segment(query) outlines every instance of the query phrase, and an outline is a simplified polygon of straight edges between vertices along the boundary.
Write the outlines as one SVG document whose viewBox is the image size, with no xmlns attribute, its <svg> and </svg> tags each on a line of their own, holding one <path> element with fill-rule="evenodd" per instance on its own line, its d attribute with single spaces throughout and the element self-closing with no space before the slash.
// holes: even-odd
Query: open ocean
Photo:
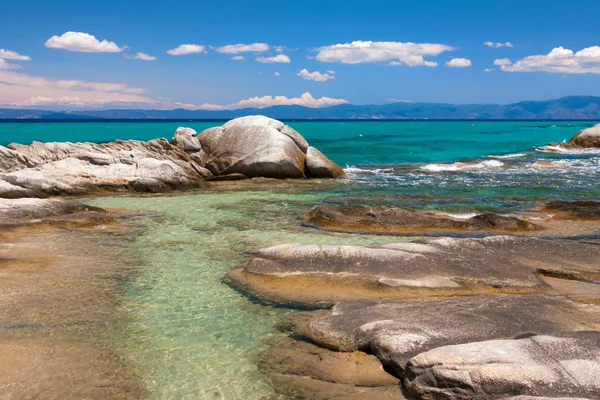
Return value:
<svg viewBox="0 0 600 400">
<path fill-rule="evenodd" d="M 115 195 L 83 199 L 86 203 L 102 207 L 151 211 L 151 215 L 139 217 L 145 233 L 134 240 L 132 251 L 139 259 L 133 279 L 125 281 L 116 312 L 127 314 L 124 322 L 96 340 L 110 344 L 131 366 L 152 399 L 277 399 L 267 380 L 258 370 L 254 360 L 265 338 L 277 334 L 272 326 L 289 310 L 255 304 L 222 282 L 225 273 L 247 262 L 250 253 L 261 248 L 286 243 L 367 245 L 402 241 L 410 238 L 329 232 L 302 226 L 301 216 L 312 208 L 325 203 L 403 206 L 465 214 L 481 211 L 515 212 L 551 199 L 600 199 L 600 150 L 561 152 L 548 151 L 547 143 L 567 140 L 580 130 L 592 126 L 594 122 L 488 122 L 474 121 L 446 122 L 420 121 L 370 122 L 290 122 L 310 143 L 346 169 L 351 179 L 340 181 L 235 182 L 230 185 L 164 195 Z M 136 122 L 0 123 L 0 143 L 42 141 L 83 141 L 104 142 L 116 139 L 151 139 L 159 137 L 170 139 L 178 126 L 188 126 L 200 131 L 221 122 Z"/>
</svg>

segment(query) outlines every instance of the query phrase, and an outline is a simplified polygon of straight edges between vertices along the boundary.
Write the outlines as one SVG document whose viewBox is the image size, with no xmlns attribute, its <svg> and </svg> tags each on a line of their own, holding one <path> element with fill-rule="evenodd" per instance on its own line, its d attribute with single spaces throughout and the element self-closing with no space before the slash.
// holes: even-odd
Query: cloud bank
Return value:
<svg viewBox="0 0 600 400">
<path fill-rule="evenodd" d="M 279 105 L 299 105 L 313 108 L 317 108 L 348 103 L 346 99 L 338 99 L 326 97 L 314 98 L 310 93 L 306 92 L 299 97 L 295 97 L 289 98 L 285 96 L 269 96 L 255 97 L 237 102 L 226 106 L 214 104 L 203 104 L 198 106 L 190 104 L 175 103 L 182 108 L 196 110 L 230 110 L 244 108 L 262 108 Z"/>
<path fill-rule="evenodd" d="M 105 52 L 110 53 L 123 51 L 125 49 L 120 47 L 115 43 L 104 40 L 100 41 L 94 36 L 87 33 L 69 31 L 60 36 L 53 36 L 45 42 L 45 46 L 49 48 L 66 50 L 76 52 L 99 53 Z"/>
<path fill-rule="evenodd" d="M 543 72 L 567 74 L 600 74 L 600 46 L 592 46 L 581 50 L 577 52 L 561 47 L 556 47 L 546 55 L 534 55 L 526 57 L 510 65 L 502 65 L 501 70 L 509 72 L 535 72 L 539 71 Z"/>
<path fill-rule="evenodd" d="M 383 63 L 387 62 L 391 65 L 426 66 L 432 67 L 437 66 L 437 63 L 425 60 L 425 56 L 437 56 L 443 52 L 455 50 L 453 47 L 442 44 L 427 43 L 355 41 L 350 43 L 337 44 L 318 48 L 317 60 L 323 62 L 339 62 L 347 64 L 372 63 Z"/>
</svg>

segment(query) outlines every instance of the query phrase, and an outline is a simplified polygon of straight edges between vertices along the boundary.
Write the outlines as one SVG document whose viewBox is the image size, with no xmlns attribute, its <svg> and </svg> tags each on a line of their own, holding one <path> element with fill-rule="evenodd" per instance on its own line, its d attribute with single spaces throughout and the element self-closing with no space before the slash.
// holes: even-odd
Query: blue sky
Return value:
<svg viewBox="0 0 600 400">
<path fill-rule="evenodd" d="M 0 106 L 54 108 L 233 108 L 279 104 L 299 104 L 319 106 L 349 102 L 355 104 L 379 104 L 397 100 L 460 103 L 498 103 L 555 98 L 570 95 L 600 95 L 600 48 L 599 1 L 470 1 L 374 1 L 341 0 L 265 1 L 102 1 L 1 0 L 0 29 Z M 182 44 L 193 44 L 191 54 L 171 55 Z"/>
</svg>

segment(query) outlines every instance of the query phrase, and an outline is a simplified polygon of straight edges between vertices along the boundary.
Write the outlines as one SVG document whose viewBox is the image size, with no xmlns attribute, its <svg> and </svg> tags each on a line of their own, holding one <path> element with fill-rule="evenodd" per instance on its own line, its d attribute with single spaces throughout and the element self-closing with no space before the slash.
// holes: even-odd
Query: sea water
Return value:
<svg viewBox="0 0 600 400">
<path fill-rule="evenodd" d="M 600 151 L 559 151 L 545 145 L 567 139 L 593 122 L 486 122 L 476 121 L 340 122 L 290 122 L 308 141 L 346 169 L 350 179 L 341 181 L 320 181 L 242 182 L 182 193 L 140 196 L 134 195 L 98 197 L 84 200 L 100 207 L 142 210 L 150 213 L 140 218 L 145 233 L 133 241 L 139 266 L 132 279 L 125 282 L 118 310 L 127 314 L 129 322 L 112 330 L 109 340 L 135 371 L 142 384 L 155 399 L 259 399 L 276 397 L 266 378 L 257 370 L 254 358 L 263 347 L 263 338 L 276 334 L 272 326 L 285 314 L 293 311 L 256 304 L 222 282 L 224 274 L 248 261 L 252 252 L 264 247 L 285 243 L 369 245 L 399 241 L 405 238 L 327 232 L 302 226 L 302 214 L 321 204 L 352 204 L 402 206 L 441 211 L 464 217 L 480 211 L 513 212 L 553 199 L 599 199 Z M 42 141 L 89 141 L 102 142 L 118 139 L 170 138 L 177 126 L 189 126 L 200 131 L 220 122 L 143 122 L 0 123 L 0 143 Z"/>
</svg>

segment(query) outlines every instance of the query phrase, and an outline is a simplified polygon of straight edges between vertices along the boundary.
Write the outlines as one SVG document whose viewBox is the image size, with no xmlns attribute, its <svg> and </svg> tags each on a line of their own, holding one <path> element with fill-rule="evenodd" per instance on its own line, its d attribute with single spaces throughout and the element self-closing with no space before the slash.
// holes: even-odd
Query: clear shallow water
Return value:
<svg viewBox="0 0 600 400">
<path fill-rule="evenodd" d="M 287 311 L 256 305 L 221 282 L 225 273 L 248 260 L 251 252 L 263 247 L 284 243 L 371 244 L 398 241 L 402 238 L 328 233 L 301 226 L 300 215 L 321 203 L 345 203 L 415 207 L 457 213 L 480 211 L 517 211 L 551 199 L 600 199 L 600 155 L 598 151 L 566 153 L 539 151 L 549 142 L 569 139 L 578 131 L 594 124 L 589 122 L 370 122 L 290 122 L 313 145 L 346 168 L 351 178 L 345 181 L 321 182 L 232 183 L 236 190 L 210 189 L 166 196 L 137 197 L 133 196 L 93 198 L 88 201 L 96 206 L 156 211 L 156 215 L 143 218 L 148 232 L 136 240 L 135 246 L 141 265 L 135 279 L 127 284 L 121 306 L 134 322 L 121 327 L 112 339 L 135 368 L 143 383 L 156 399 L 206 398 L 259 399 L 274 396 L 267 382 L 257 370 L 252 358 L 261 347 L 261 339 L 272 333 L 272 326 Z M 190 126 L 199 131 L 221 123 L 176 122 L 112 123 L 0 123 L 0 143 L 61 140 L 102 142 L 116 139 L 170 137 L 178 126 Z"/>
</svg>

